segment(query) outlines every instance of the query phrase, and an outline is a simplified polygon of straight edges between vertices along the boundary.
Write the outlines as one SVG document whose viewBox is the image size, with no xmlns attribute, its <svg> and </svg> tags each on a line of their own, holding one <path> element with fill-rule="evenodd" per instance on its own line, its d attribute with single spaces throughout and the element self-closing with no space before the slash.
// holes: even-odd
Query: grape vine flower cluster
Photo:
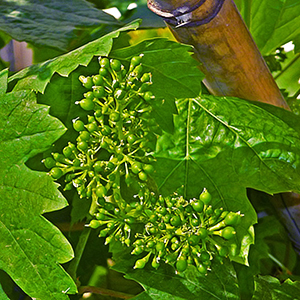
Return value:
<svg viewBox="0 0 300 300">
<path fill-rule="evenodd" d="M 106 244 L 118 241 L 132 249 L 131 254 L 138 256 L 134 266 L 137 269 L 142 268 L 151 260 L 152 268 L 158 268 L 163 262 L 174 266 L 177 272 L 182 272 L 190 265 L 195 265 L 200 272 L 205 274 L 210 268 L 213 259 L 221 260 L 229 255 L 233 256 L 237 246 L 234 241 L 237 226 L 242 216 L 240 213 L 225 211 L 221 208 L 214 209 L 211 204 L 211 196 L 205 188 L 198 199 L 186 200 L 179 191 L 168 197 L 159 196 L 151 177 L 154 170 L 152 162 L 157 138 L 161 132 L 152 115 L 152 102 L 156 98 L 149 89 L 152 82 L 152 73 L 143 72 L 142 55 L 132 57 L 128 70 L 119 60 L 104 57 L 99 59 L 100 66 L 98 74 L 90 76 L 80 76 L 79 80 L 87 90 L 82 100 L 76 102 L 83 110 L 87 111 L 87 123 L 78 118 L 73 121 L 73 128 L 79 133 L 75 143 L 69 142 L 61 153 L 54 153 L 43 161 L 45 166 L 50 169 L 49 173 L 55 180 L 64 176 L 65 182 L 64 190 L 76 189 L 81 198 L 92 198 L 92 208 L 90 212 L 94 217 L 87 226 L 100 230 L 99 236 L 105 238 Z"/>
<path fill-rule="evenodd" d="M 214 209 L 211 205 L 211 196 L 205 188 L 198 199 L 185 200 L 182 196 L 175 194 L 171 197 L 155 197 L 152 192 L 127 206 L 123 212 L 113 205 L 99 208 L 95 219 L 90 222 L 89 226 L 93 228 L 100 228 L 100 237 L 106 237 L 105 243 L 108 244 L 116 240 L 133 247 L 132 255 L 144 256 L 136 261 L 134 268 L 144 268 L 151 258 L 152 268 L 158 268 L 162 262 L 173 265 L 178 272 L 182 272 L 190 265 L 195 265 L 200 272 L 206 274 L 209 269 L 214 258 L 221 260 L 236 251 L 236 244 L 232 241 L 236 233 L 236 228 L 242 216 L 239 212 L 231 212 L 220 209 Z"/>
<path fill-rule="evenodd" d="M 96 196 L 99 203 L 105 204 L 104 197 L 109 195 L 122 206 L 122 199 L 120 191 L 121 177 L 125 175 L 125 182 L 129 186 L 135 181 L 146 182 L 153 169 L 151 164 L 153 160 L 152 153 L 154 149 L 159 128 L 151 114 L 152 108 L 151 103 L 156 97 L 148 90 L 152 82 L 152 74 L 143 72 L 142 55 L 132 57 L 128 71 L 119 60 L 104 57 L 99 59 L 100 68 L 98 74 L 91 76 L 80 76 L 79 79 L 84 87 L 88 90 L 82 100 L 76 102 L 83 109 L 93 114 L 88 115 L 86 124 L 80 119 L 73 120 L 73 127 L 79 133 L 76 144 L 70 143 L 63 149 L 63 153 L 54 153 L 43 161 L 45 166 L 50 169 L 50 174 L 55 180 L 64 175 L 66 183 L 65 190 L 69 190 L 74 186 L 81 198 Z"/>
</svg>

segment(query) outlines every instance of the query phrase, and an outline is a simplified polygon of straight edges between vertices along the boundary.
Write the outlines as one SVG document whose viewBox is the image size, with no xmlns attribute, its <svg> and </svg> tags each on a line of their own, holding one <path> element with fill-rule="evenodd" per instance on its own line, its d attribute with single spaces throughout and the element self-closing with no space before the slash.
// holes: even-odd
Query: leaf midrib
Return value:
<svg viewBox="0 0 300 300">
<path fill-rule="evenodd" d="M 263 160 L 249 143 L 233 129 L 234 127 L 230 125 L 223 121 L 208 110 L 195 99 L 191 99 L 198 105 L 208 114 L 214 119 L 222 124 L 227 128 L 242 141 L 252 150 L 255 155 L 263 165 L 273 173 L 279 178 L 281 179 L 281 176 L 278 174 L 266 164 L 264 160 Z"/>
</svg>

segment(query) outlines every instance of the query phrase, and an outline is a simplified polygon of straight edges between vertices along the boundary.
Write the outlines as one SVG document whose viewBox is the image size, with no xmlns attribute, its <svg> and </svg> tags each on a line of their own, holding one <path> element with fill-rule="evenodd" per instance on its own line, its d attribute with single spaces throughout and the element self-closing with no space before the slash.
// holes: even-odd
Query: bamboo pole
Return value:
<svg viewBox="0 0 300 300">
<path fill-rule="evenodd" d="M 219 0 L 185 1 L 178 0 L 164 1 L 148 1 L 149 8 L 159 15 L 163 17 L 169 27 L 177 40 L 183 43 L 193 45 L 195 48 L 196 59 L 201 62 L 200 68 L 206 76 L 204 83 L 213 95 L 222 96 L 233 96 L 250 100 L 256 100 L 268 103 L 288 109 L 288 106 L 280 92 L 258 49 L 232 0 Z"/>
<path fill-rule="evenodd" d="M 190 1 L 176 0 L 148 0 L 148 8 L 163 18 L 178 41 L 187 44 L 193 45 L 195 50 L 195 58 L 201 62 L 200 68 L 206 76 L 204 83 L 213 95 L 222 96 L 232 96 L 244 99 L 259 101 L 275 105 L 290 110 L 264 61 L 233 0 L 197 0 Z M 270 200 L 286 227 L 298 253 L 300 254 L 300 198 L 298 194 L 292 193 L 284 193 L 273 196 Z"/>
</svg>

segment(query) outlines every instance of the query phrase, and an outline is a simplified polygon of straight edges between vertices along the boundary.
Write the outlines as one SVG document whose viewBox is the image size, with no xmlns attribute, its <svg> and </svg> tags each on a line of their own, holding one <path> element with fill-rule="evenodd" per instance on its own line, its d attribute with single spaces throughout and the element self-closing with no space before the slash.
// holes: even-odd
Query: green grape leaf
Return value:
<svg viewBox="0 0 300 300">
<path fill-rule="evenodd" d="M 59 230 L 43 217 L 42 214 L 61 209 L 67 206 L 67 202 L 57 189 L 57 185 L 46 173 L 30 170 L 25 164 L 28 159 L 45 150 L 66 131 L 64 126 L 56 119 L 48 115 L 48 107 L 36 104 L 35 92 L 29 91 L 18 91 L 6 94 L 0 98 L 0 223 L 0 247 L 1 251 L 0 260 L 0 269 L 4 270 L 27 294 L 34 298 L 54 300 L 68 299 L 66 293 L 76 293 L 76 285 L 70 277 L 59 264 L 68 262 L 74 255 L 71 246 Z"/>
<path fill-rule="evenodd" d="M 195 99 L 187 99 L 178 101 L 179 116 L 174 116 L 175 130 L 173 135 L 167 133 L 159 139 L 155 155 L 157 159 L 156 168 L 156 181 L 160 190 L 163 194 L 169 194 L 182 185 L 185 185 L 186 197 L 191 198 L 198 196 L 205 187 L 212 195 L 214 205 L 222 207 L 227 210 L 240 211 L 244 216 L 238 230 L 237 235 L 238 242 L 243 244 L 243 253 L 233 259 L 241 262 L 241 257 L 246 260 L 248 247 L 251 242 L 249 235 L 249 227 L 257 222 L 256 214 L 246 195 L 246 188 L 253 188 L 270 194 L 291 191 L 300 191 L 300 177 L 299 170 L 300 156 L 299 124 L 298 117 L 279 108 L 270 108 L 270 112 L 245 100 L 227 97 L 202 96 Z M 287 122 L 271 112 L 272 110 L 280 115 L 289 115 L 289 121 Z"/>
<path fill-rule="evenodd" d="M 250 30 L 255 40 L 263 55 L 267 55 L 274 51 L 275 49 L 299 36 L 300 32 L 299 21 L 300 23 L 300 4 L 298 0 L 275 0 L 271 1 L 265 0 L 264 1 L 258 0 L 253 0 L 251 7 L 251 21 Z"/>
<path fill-rule="evenodd" d="M 222 264 L 214 262 L 212 266 L 212 271 L 207 274 L 209 275 L 201 275 L 194 266 L 189 267 L 183 274 L 176 274 L 173 267 L 163 264 L 156 270 L 147 266 L 143 269 L 133 269 L 132 266 L 136 258 L 131 256 L 130 259 L 120 259 L 113 268 L 115 270 L 119 272 L 124 273 L 126 278 L 131 279 L 141 284 L 145 291 L 133 298 L 139 300 L 149 299 L 156 300 L 174 300 L 197 299 L 201 300 L 226 299 L 240 299 L 236 276 L 233 268 L 230 262 L 227 260 Z"/>
<path fill-rule="evenodd" d="M 299 299 L 300 287 L 300 282 L 294 282 L 288 279 L 282 285 L 278 279 L 270 276 L 259 276 L 255 282 L 255 292 L 252 299 L 255 300 L 261 299 L 268 300 L 289 300 Z"/>
<path fill-rule="evenodd" d="M 84 0 L 74 0 L 64 1 L 54 0 L 50 1 L 32 0 L 21 1 L 17 0 L 12 1 L 6 0 L 0 1 L 0 30 L 8 34 L 14 39 L 20 41 L 25 41 L 38 46 L 45 46 L 62 50 L 68 50 L 72 41 L 77 38 L 80 32 L 86 32 L 90 29 L 100 26 L 104 24 L 111 25 L 115 25 L 119 24 L 117 20 L 103 11 L 96 9 L 88 2 Z"/>
<path fill-rule="evenodd" d="M 129 62 L 132 56 L 144 54 L 141 64 L 146 72 L 151 72 L 153 84 L 149 88 L 156 97 L 153 103 L 154 111 L 156 119 L 165 130 L 170 131 L 172 122 L 172 114 L 176 114 L 175 99 L 186 97 L 197 97 L 201 91 L 201 82 L 204 76 L 197 68 L 198 64 L 191 56 L 192 47 L 164 39 L 153 39 L 144 41 L 136 45 L 129 47 L 116 50 L 111 52 L 110 56 L 119 59 L 124 62 Z"/>
<path fill-rule="evenodd" d="M 120 32 L 135 29 L 139 26 L 139 21 L 135 21 L 120 29 L 104 36 L 68 53 L 49 60 L 45 62 L 28 67 L 9 77 L 9 82 L 13 82 L 14 80 L 18 80 L 17 84 L 15 85 L 14 90 L 20 90 L 29 89 L 43 93 L 55 72 L 62 76 L 66 77 L 80 65 L 87 66 L 94 56 L 107 56 L 112 48 L 113 39 L 119 36 Z"/>
</svg>

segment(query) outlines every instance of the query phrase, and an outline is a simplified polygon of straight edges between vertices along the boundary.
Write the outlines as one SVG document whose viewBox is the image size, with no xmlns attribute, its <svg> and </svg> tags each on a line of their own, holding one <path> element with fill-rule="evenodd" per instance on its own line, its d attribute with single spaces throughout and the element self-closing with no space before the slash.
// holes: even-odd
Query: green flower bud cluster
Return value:
<svg viewBox="0 0 300 300">
<path fill-rule="evenodd" d="M 152 164 L 157 137 L 161 132 L 152 115 L 152 101 L 156 98 L 149 89 L 152 83 L 152 74 L 144 72 L 142 63 L 143 55 L 132 57 L 128 69 L 118 60 L 105 57 L 99 59 L 99 73 L 91 76 L 80 76 L 79 80 L 87 90 L 82 100 L 76 102 L 83 109 L 87 111 L 87 122 L 78 118 L 73 121 L 73 129 L 79 133 L 76 141 L 63 148 L 62 153 L 54 153 L 43 161 L 45 166 L 50 169 L 49 174 L 56 180 L 64 176 L 65 183 L 64 190 L 76 189 L 81 198 L 92 198 L 91 212 L 95 212 L 94 219 L 87 225 L 100 231 L 99 236 L 105 238 L 105 244 L 117 241 L 132 249 L 131 254 L 139 256 L 133 268 L 142 268 L 151 260 L 152 267 L 157 268 L 163 263 L 171 264 L 177 272 L 182 272 L 190 265 L 196 266 L 200 272 L 206 274 L 210 267 L 213 259 L 221 260 L 229 255 L 234 256 L 237 250 L 234 238 L 238 224 L 242 216 L 240 213 L 225 211 L 221 208 L 214 209 L 211 204 L 211 196 L 205 188 L 198 199 L 185 200 L 180 191 L 168 197 L 159 196 L 151 190 L 155 189 L 151 175 L 154 171 Z"/>
<path fill-rule="evenodd" d="M 106 237 L 106 244 L 117 240 L 128 246 L 133 247 L 131 254 L 141 256 L 135 263 L 134 268 L 143 268 L 151 258 L 152 267 L 157 268 L 163 263 L 167 263 L 175 267 L 177 272 L 183 272 L 190 265 L 195 265 L 200 272 L 205 274 L 210 268 L 213 259 L 221 260 L 229 255 L 235 256 L 237 246 L 234 241 L 236 230 L 242 216 L 239 212 L 229 212 L 219 208 L 215 209 L 211 206 L 211 196 L 205 188 L 198 199 L 185 200 L 182 196 L 175 194 L 170 197 L 157 197 L 152 193 L 145 194 L 136 202 L 129 204 L 123 211 L 111 203 L 103 205 L 96 214 L 96 218 L 90 222 L 89 226 L 93 228 L 100 228 L 100 237 Z"/>
<path fill-rule="evenodd" d="M 143 55 L 132 57 L 128 70 L 119 60 L 103 57 L 99 59 L 100 68 L 98 74 L 90 76 L 80 76 L 79 79 L 83 86 L 87 89 L 82 100 L 76 102 L 83 109 L 89 112 L 86 123 L 77 118 L 73 122 L 73 129 L 78 132 L 76 143 L 70 143 L 63 149 L 62 153 L 54 153 L 43 161 L 45 166 L 50 169 L 49 173 L 55 180 L 65 175 L 65 191 L 75 187 L 81 198 L 93 196 L 103 202 L 103 198 L 108 195 L 113 197 L 120 202 L 121 195 L 120 191 L 121 177 L 125 177 L 125 181 L 128 187 L 135 182 L 146 182 L 153 171 L 152 163 L 153 159 L 152 154 L 155 147 L 157 136 L 160 130 L 153 117 L 151 103 L 156 97 L 148 90 L 152 83 L 152 77 L 151 73 L 144 72 L 142 64 Z"/>
</svg>

